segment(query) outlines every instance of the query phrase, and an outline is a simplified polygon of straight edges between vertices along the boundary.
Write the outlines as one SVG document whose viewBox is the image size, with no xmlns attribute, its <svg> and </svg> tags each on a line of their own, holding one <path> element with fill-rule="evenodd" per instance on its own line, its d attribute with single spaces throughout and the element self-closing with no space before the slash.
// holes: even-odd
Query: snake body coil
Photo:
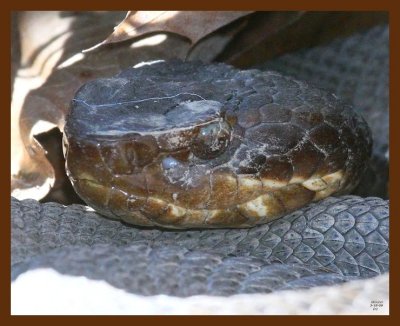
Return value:
<svg viewBox="0 0 400 326">
<path fill-rule="evenodd" d="M 366 122 L 347 105 L 333 95 L 277 73 L 254 70 L 241 71 L 223 64 L 210 65 L 172 61 L 129 69 L 112 78 L 96 80 L 85 85 L 75 95 L 64 131 L 64 138 L 67 172 L 78 194 L 91 206 L 103 215 L 138 225 L 177 228 L 249 227 L 270 221 L 307 204 L 334 194 L 342 194 L 351 191 L 358 183 L 371 153 L 371 136 Z"/>
<path fill-rule="evenodd" d="M 15 199 L 11 200 L 12 220 L 12 279 L 16 278 L 28 270 L 40 268 L 52 268 L 63 274 L 85 276 L 90 279 L 101 279 L 116 287 L 132 293 L 147 295 L 165 294 L 185 297 L 198 294 L 229 295 L 243 293 L 267 293 L 275 290 L 309 288 L 313 286 L 335 284 L 354 279 L 372 277 L 389 271 L 389 215 L 388 202 L 375 197 L 363 198 L 355 196 L 329 197 L 300 209 L 277 220 L 249 229 L 183 230 L 165 230 L 128 227 L 121 223 L 104 218 L 80 205 L 63 206 L 56 203 L 41 204 L 33 200 L 19 201 Z"/>
</svg>

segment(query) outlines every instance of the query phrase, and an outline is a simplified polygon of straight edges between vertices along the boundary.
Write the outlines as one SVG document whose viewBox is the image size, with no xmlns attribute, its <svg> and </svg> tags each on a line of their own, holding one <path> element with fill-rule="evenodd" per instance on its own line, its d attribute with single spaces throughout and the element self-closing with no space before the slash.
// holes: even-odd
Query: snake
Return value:
<svg viewBox="0 0 400 326">
<path fill-rule="evenodd" d="M 238 70 L 224 64 L 204 64 L 197 62 L 168 61 L 129 69 L 112 78 L 98 79 L 81 87 L 74 97 L 64 130 L 64 139 L 67 173 L 77 193 L 93 208 L 104 215 L 138 225 L 177 228 L 220 227 L 250 227 L 282 216 L 312 201 L 319 200 L 333 194 L 347 193 L 357 186 L 371 153 L 372 141 L 368 126 L 364 119 L 347 105 L 331 94 L 275 72 L 252 70 Z"/>
<path fill-rule="evenodd" d="M 386 273 L 389 269 L 389 218 L 388 201 L 378 197 L 347 196 L 359 183 L 371 152 L 371 134 L 363 118 L 344 101 L 326 91 L 275 71 L 241 70 L 222 64 L 207 64 L 175 61 L 158 63 L 129 69 L 112 78 L 93 81 L 82 87 L 74 97 L 64 133 L 66 168 L 75 190 L 95 211 L 81 205 L 63 206 L 59 204 L 12 199 L 12 276 L 14 280 L 30 269 L 49 266 L 64 273 L 105 280 L 117 288 L 142 295 L 167 294 L 185 297 L 200 294 L 227 295 L 239 293 L 259 293 L 334 284 Z"/>
</svg>

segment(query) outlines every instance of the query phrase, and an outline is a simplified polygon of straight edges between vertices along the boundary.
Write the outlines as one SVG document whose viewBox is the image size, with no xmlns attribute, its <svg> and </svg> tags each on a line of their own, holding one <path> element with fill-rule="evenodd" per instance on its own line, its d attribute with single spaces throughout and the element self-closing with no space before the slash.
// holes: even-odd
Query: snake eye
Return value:
<svg viewBox="0 0 400 326">
<path fill-rule="evenodd" d="M 224 152 L 230 142 L 230 133 L 231 129 L 228 123 L 223 121 L 221 122 L 215 122 L 207 125 L 200 128 L 198 133 L 192 141 L 191 146 L 191 150 L 193 154 L 199 158 L 204 159 L 211 159 L 216 157 Z"/>
</svg>

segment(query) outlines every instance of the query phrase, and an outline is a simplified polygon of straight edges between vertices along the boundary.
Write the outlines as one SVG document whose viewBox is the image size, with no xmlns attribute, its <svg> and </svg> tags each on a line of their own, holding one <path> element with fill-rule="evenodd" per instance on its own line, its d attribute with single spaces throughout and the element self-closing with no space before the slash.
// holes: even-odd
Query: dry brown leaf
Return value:
<svg viewBox="0 0 400 326">
<path fill-rule="evenodd" d="M 125 19 L 115 28 L 113 33 L 102 42 L 84 51 L 90 51 L 102 45 L 124 41 L 132 38 L 136 38 L 150 33 L 161 32 L 168 32 L 178 34 L 189 39 L 192 44 L 196 44 L 201 39 L 222 27 L 227 25 L 240 18 L 249 15 L 253 11 L 135 11 L 129 11 Z"/>
</svg>

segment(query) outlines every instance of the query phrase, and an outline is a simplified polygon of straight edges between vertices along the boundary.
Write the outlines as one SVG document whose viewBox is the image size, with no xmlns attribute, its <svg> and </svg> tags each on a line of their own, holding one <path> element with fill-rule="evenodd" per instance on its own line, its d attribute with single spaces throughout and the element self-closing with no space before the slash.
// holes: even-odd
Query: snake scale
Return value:
<svg viewBox="0 0 400 326">
<path fill-rule="evenodd" d="M 257 292 L 268 292 L 280 289 L 308 288 L 317 285 L 338 283 L 356 278 L 371 277 L 388 271 L 389 247 L 389 220 L 388 201 L 374 197 L 343 196 L 329 198 L 308 205 L 271 222 L 248 229 L 231 229 L 170 231 L 127 226 L 119 222 L 106 219 L 80 205 L 63 206 L 53 203 L 40 204 L 32 200 L 21 201 L 12 198 L 12 235 L 13 279 L 28 270 L 40 267 L 51 267 L 64 273 L 105 280 L 114 286 L 135 293 L 150 295 L 161 293 L 180 296 L 199 294 L 226 294 Z M 379 41 L 387 37 L 387 26 L 372 29 L 368 34 L 336 42 L 336 46 L 343 49 L 357 37 L 371 40 L 371 34 Z M 363 49 L 367 53 L 374 47 L 373 43 Z M 350 57 L 354 57 L 350 50 Z"/>
</svg>

